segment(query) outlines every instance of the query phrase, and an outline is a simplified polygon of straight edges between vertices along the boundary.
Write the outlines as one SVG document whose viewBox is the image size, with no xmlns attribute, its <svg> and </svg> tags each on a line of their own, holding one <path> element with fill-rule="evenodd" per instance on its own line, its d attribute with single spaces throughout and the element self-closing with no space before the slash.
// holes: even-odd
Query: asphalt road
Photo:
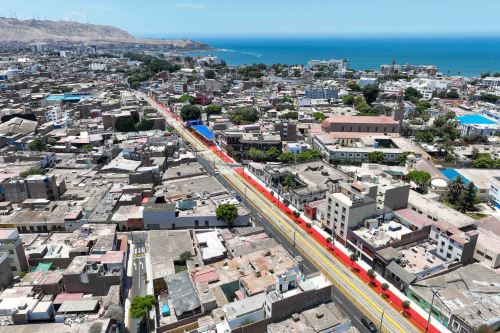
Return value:
<svg viewBox="0 0 500 333">
<path fill-rule="evenodd" d="M 147 291 L 146 288 L 146 281 L 147 277 L 145 256 L 147 243 L 147 233 L 144 231 L 134 231 L 132 232 L 126 232 L 127 235 L 134 245 L 133 253 L 129 253 L 132 258 L 132 274 L 131 281 L 128 282 L 129 286 L 129 297 L 131 301 L 136 295 L 145 296 Z M 140 319 L 129 318 L 129 321 L 127 326 L 127 331 L 131 333 L 136 333 L 138 325 L 142 322 Z M 143 324 L 140 329 L 140 333 L 146 333 L 146 329 Z"/>
<path fill-rule="evenodd" d="M 255 225 L 262 227 L 269 236 L 272 237 L 288 251 L 292 255 L 299 255 L 298 251 L 294 248 L 293 243 L 287 238 L 277 231 L 275 227 L 264 218 L 263 218 L 261 214 L 252 209 L 252 205 L 243 197 L 241 198 L 243 204 L 251 210 L 251 215 Z M 338 305 L 346 314 L 350 319 L 353 325 L 362 333 L 370 333 L 360 321 L 363 315 L 352 302 L 347 299 L 336 287 L 333 287 L 332 301 Z M 223 176 L 214 174 L 212 166 L 203 156 L 198 156 L 198 162 L 222 184 L 228 191 L 237 191 L 232 186 Z M 314 265 L 306 258 L 302 258 L 302 262 L 301 271 L 305 276 L 318 271 Z"/>
<path fill-rule="evenodd" d="M 281 211 L 264 197 L 261 193 L 251 186 L 228 165 L 224 162 L 210 150 L 203 145 L 187 130 L 170 116 L 161 108 L 151 102 L 154 107 L 166 117 L 167 121 L 181 136 L 185 141 L 190 143 L 202 156 L 217 168 L 221 177 L 234 188 L 239 195 L 248 199 L 247 203 L 269 224 L 274 226 L 276 231 L 275 238 L 279 234 L 291 241 L 295 239 L 296 246 L 302 257 L 307 258 L 318 269 L 329 278 L 333 285 L 339 289 L 344 297 L 356 306 L 357 310 L 377 324 L 383 316 L 383 332 L 407 333 L 414 332 L 420 332 L 420 330 L 393 308 L 375 291 L 336 258 L 329 251 L 319 244 L 305 231 L 291 220 L 289 216 Z"/>
</svg>

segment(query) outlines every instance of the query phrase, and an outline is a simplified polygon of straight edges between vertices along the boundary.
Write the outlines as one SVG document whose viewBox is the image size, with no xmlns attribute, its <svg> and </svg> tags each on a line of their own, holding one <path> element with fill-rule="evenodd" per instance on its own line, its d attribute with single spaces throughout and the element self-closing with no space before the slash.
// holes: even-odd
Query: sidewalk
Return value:
<svg viewBox="0 0 500 333">
<path fill-rule="evenodd" d="M 135 246 L 130 240 L 128 244 L 129 246 L 129 251 L 127 263 L 127 269 L 126 273 L 127 285 L 132 278 L 133 257 Z M 129 323 L 130 319 L 129 309 L 131 304 L 130 295 L 131 285 L 127 286 L 128 290 L 126 290 L 126 295 L 124 311 L 125 311 L 124 315 L 124 319 L 125 327 L 129 329 L 130 330 L 131 328 L 129 327 L 130 321 Z"/>
<path fill-rule="evenodd" d="M 255 187 L 284 212 L 289 215 L 305 230 L 309 232 L 315 240 L 327 248 L 331 250 L 331 244 L 327 244 L 326 239 L 331 238 L 330 234 L 326 232 L 302 213 L 298 219 L 293 216 L 293 212 L 299 210 L 291 205 L 287 206 L 283 204 L 276 193 L 271 194 L 269 188 L 258 178 L 245 168 L 238 168 L 236 171 L 247 181 Z M 342 262 L 353 270 L 358 272 L 360 278 L 370 284 L 371 279 L 367 275 L 367 271 L 372 268 L 364 261 L 351 262 L 350 255 L 353 253 L 340 243 L 335 241 L 334 245 L 333 254 Z M 389 304 L 402 311 L 402 302 L 409 299 L 389 282 L 387 282 L 382 276 L 377 276 L 373 285 L 379 294 L 384 296 Z M 412 321 L 421 328 L 425 329 L 428 316 L 427 312 L 414 303 L 410 301 L 410 307 L 406 312 Z M 438 321 L 431 317 L 431 321 L 428 332 L 437 333 L 450 331 Z M 383 291 L 380 286 L 384 283 L 388 283 L 389 287 L 388 291 Z M 306 223 L 312 223 L 311 228 L 307 228 Z"/>
</svg>

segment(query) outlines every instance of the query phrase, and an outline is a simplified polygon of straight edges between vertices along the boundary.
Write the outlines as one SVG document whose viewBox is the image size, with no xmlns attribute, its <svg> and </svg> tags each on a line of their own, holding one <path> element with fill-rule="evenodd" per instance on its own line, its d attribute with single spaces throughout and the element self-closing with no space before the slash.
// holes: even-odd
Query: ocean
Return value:
<svg viewBox="0 0 500 333">
<path fill-rule="evenodd" d="M 224 60 L 230 65 L 237 65 L 257 63 L 271 64 L 275 63 L 294 64 L 306 64 L 308 60 L 347 59 L 350 63 L 351 68 L 359 70 L 370 69 L 379 69 L 381 64 L 390 64 L 394 60 L 399 64 L 406 64 L 437 65 L 440 71 L 445 75 L 477 76 L 485 72 L 500 72 L 500 36 L 498 37 L 428 37 L 362 38 L 292 37 L 245 37 L 237 38 L 233 37 L 215 38 L 192 38 L 195 40 L 209 44 L 213 49 L 208 51 L 189 53 L 193 55 L 214 55 Z"/>
</svg>

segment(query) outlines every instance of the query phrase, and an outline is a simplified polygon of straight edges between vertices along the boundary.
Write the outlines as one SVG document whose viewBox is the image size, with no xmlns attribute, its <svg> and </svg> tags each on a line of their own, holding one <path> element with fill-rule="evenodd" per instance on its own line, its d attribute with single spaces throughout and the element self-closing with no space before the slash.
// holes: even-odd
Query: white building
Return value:
<svg viewBox="0 0 500 333">
<path fill-rule="evenodd" d="M 495 87 L 500 87 L 500 77 L 487 77 L 482 80 L 482 84 L 485 86 L 494 88 Z"/>
<path fill-rule="evenodd" d="M 313 87 L 309 87 L 305 89 L 305 97 L 311 99 L 336 99 L 338 96 L 337 90 L 333 88 Z"/>
<path fill-rule="evenodd" d="M 106 64 L 102 63 L 92 63 L 89 65 L 89 69 L 95 71 L 105 71 L 109 68 L 108 67 Z"/>
<path fill-rule="evenodd" d="M 374 78 L 362 77 L 357 81 L 357 85 L 362 88 L 368 85 L 373 85 L 377 83 L 377 78 Z"/>
</svg>

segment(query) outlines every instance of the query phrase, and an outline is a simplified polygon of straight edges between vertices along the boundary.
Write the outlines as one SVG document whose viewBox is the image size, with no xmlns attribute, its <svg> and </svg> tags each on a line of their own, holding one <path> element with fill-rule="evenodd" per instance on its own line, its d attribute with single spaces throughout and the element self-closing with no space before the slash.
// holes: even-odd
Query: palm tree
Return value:
<svg viewBox="0 0 500 333">
<path fill-rule="evenodd" d="M 449 200 L 453 203 L 456 203 L 465 189 L 465 186 L 463 180 L 461 176 L 459 176 L 455 178 L 455 179 L 448 187 L 449 190 L 451 194 L 451 199 Z"/>
</svg>

